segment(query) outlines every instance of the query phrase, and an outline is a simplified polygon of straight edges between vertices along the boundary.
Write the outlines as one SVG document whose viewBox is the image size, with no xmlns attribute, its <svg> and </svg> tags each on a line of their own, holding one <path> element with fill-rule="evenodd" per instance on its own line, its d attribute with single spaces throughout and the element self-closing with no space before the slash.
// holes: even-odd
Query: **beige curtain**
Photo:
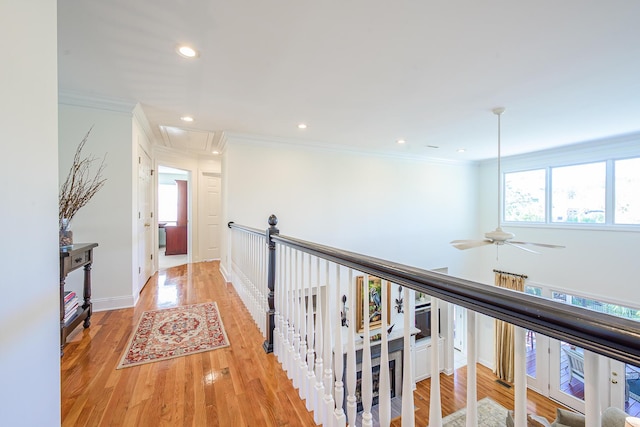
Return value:
<svg viewBox="0 0 640 427">
<path fill-rule="evenodd" d="M 494 373 L 502 380 L 512 383 L 514 379 L 514 325 L 495 319 L 495 368 Z M 506 273 L 501 273 L 495 272 L 495 285 L 501 287 L 523 292 L 524 288 L 525 277 Z"/>
</svg>

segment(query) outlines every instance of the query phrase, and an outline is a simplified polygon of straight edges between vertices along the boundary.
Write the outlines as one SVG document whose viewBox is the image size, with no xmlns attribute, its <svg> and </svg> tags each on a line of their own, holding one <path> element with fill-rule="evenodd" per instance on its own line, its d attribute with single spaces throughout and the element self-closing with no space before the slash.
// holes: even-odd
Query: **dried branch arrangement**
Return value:
<svg viewBox="0 0 640 427">
<path fill-rule="evenodd" d="M 92 166 L 98 159 L 92 156 L 82 157 L 82 151 L 87 141 L 93 127 L 91 127 L 76 149 L 73 162 L 66 179 L 60 188 L 59 199 L 59 221 L 61 225 L 63 219 L 70 221 L 81 208 L 87 204 L 90 200 L 103 186 L 106 180 L 102 175 L 105 168 L 106 154 L 93 174 L 92 172 Z"/>
</svg>

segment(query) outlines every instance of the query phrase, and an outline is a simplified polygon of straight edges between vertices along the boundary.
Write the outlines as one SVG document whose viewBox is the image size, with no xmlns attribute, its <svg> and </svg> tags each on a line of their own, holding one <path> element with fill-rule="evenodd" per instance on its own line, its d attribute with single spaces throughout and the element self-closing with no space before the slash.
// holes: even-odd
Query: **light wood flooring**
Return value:
<svg viewBox="0 0 640 427">
<path fill-rule="evenodd" d="M 64 356 L 61 360 L 62 426 L 313 426 L 313 419 L 273 355 L 263 353 L 261 335 L 232 286 L 223 282 L 217 261 L 178 266 L 161 271 L 151 278 L 145 287 L 136 308 L 93 313 L 91 327 L 85 330 L 79 328 L 69 337 Z M 217 302 L 231 346 L 209 352 L 117 370 L 118 363 L 140 316 L 143 311 L 209 301 Z M 466 368 L 462 367 L 451 376 L 441 375 L 442 411 L 445 416 L 466 405 Z M 513 390 L 497 384 L 491 371 L 478 365 L 478 400 L 488 396 L 508 409 L 513 409 Z M 428 425 L 430 381 L 419 382 L 415 395 L 416 425 Z M 528 411 L 545 417 L 551 421 L 555 418 L 557 404 L 529 390 L 528 395 Z M 393 426 L 400 426 L 400 419 L 393 421 Z"/>
</svg>

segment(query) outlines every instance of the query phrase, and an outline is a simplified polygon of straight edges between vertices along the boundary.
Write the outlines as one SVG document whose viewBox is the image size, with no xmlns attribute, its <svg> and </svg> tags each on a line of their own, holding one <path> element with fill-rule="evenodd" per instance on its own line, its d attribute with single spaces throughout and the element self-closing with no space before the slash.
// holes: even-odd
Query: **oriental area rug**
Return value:
<svg viewBox="0 0 640 427">
<path fill-rule="evenodd" d="M 216 302 L 205 303 L 144 312 L 121 360 L 118 369 L 199 353 L 229 346 L 229 341 L 219 314 Z"/>
<path fill-rule="evenodd" d="M 478 426 L 492 427 L 499 426 L 505 426 L 506 424 L 507 409 L 502 406 L 491 399 L 487 397 L 482 399 L 478 403 L 477 416 Z M 443 418 L 442 422 L 443 427 L 465 427 L 466 423 L 466 408 L 464 408 Z"/>
</svg>

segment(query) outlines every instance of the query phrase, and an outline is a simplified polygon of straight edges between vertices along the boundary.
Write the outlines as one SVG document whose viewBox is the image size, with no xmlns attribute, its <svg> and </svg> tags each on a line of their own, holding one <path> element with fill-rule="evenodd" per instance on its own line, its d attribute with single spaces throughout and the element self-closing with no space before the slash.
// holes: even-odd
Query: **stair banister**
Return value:
<svg viewBox="0 0 640 427">
<path fill-rule="evenodd" d="M 484 284 L 356 253 L 326 246 L 286 236 L 280 235 L 273 238 L 277 243 L 293 247 L 345 266 L 358 270 L 443 300 L 542 334 L 547 336 L 573 344 L 602 355 L 633 365 L 640 365 L 640 327 L 633 320 L 607 315 L 580 307 L 569 305 L 542 297 Z"/>
<path fill-rule="evenodd" d="M 467 427 L 472 427 L 477 420 L 474 403 L 477 397 L 475 378 L 475 326 L 476 312 L 516 325 L 516 352 L 524 350 L 524 328 L 585 348 L 585 363 L 585 401 L 588 427 L 597 425 L 599 407 L 597 362 L 600 355 L 634 365 L 640 365 L 640 328 L 636 322 L 543 298 L 388 261 L 281 235 L 276 227 L 277 219 L 273 215 L 269 220 L 270 227 L 266 232 L 230 222 L 231 236 L 229 243 L 231 275 L 241 297 L 265 337 L 264 350 L 274 352 L 307 403 L 308 409 L 314 411 L 316 423 L 342 426 L 345 420 L 343 405 L 344 387 L 340 379 L 346 378 L 346 411 L 350 426 L 354 425 L 356 403 L 354 394 L 356 367 L 354 339 L 356 326 L 354 310 L 349 310 L 347 317 L 351 326 L 347 335 L 346 374 L 342 374 L 342 352 L 335 353 L 340 360 L 334 359 L 334 349 L 341 349 L 340 288 L 340 269 L 346 267 L 349 278 L 349 301 L 355 301 L 352 270 L 364 275 L 366 288 L 368 274 L 404 287 L 404 299 L 408 302 L 410 289 L 432 296 L 432 315 L 436 312 L 440 300 L 470 309 L 468 328 L 470 348 L 468 355 Z M 403 415 L 402 426 L 414 425 L 410 339 L 404 339 Z M 440 424 L 438 338 L 432 340 L 432 373 L 431 424 Z M 517 368 L 515 388 L 515 427 L 524 426 L 526 411 L 526 377 L 522 365 Z M 371 425 L 371 388 L 365 384 L 370 381 L 371 365 L 363 360 L 363 382 L 364 425 Z M 388 389 L 383 374 L 380 398 L 381 420 L 385 426 L 388 419 L 386 402 Z M 313 322 L 313 290 L 317 289 L 317 317 Z M 370 343 L 366 339 L 363 347 L 364 359 L 369 359 Z M 320 277 L 321 259 L 326 267 L 326 277 L 323 282 Z M 317 283 L 312 282 L 313 256 L 316 263 Z M 326 298 L 323 311 L 321 284 L 326 287 Z M 405 330 L 411 327 L 407 311 L 404 318 Z M 335 281 L 330 278 L 330 266 L 335 267 Z M 388 363 L 382 356 L 381 367 Z"/>
</svg>

